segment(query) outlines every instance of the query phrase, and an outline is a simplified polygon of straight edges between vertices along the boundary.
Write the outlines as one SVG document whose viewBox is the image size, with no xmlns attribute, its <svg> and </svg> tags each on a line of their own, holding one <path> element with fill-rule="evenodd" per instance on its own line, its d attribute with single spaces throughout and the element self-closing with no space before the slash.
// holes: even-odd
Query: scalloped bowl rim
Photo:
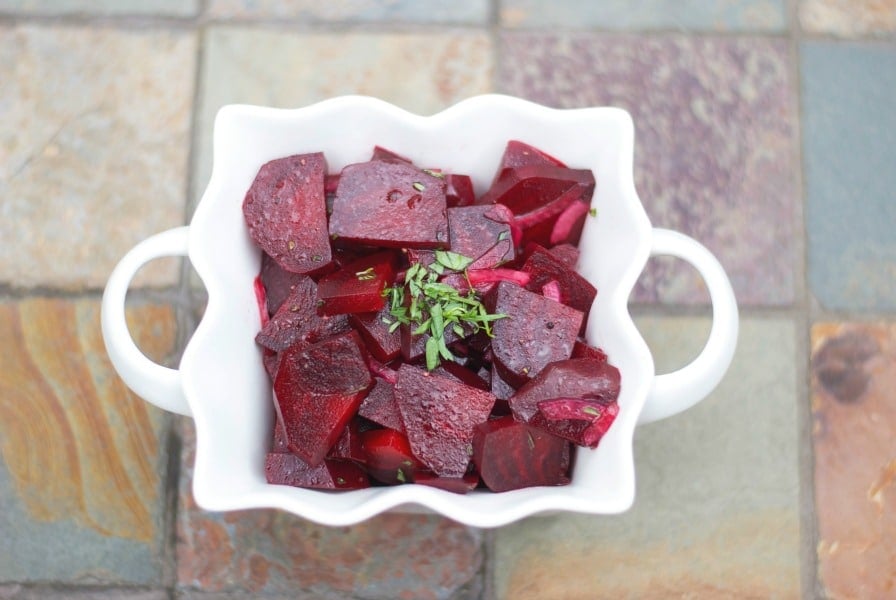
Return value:
<svg viewBox="0 0 896 600">
<path fill-rule="evenodd" d="M 606 514 L 625 512 L 634 502 L 635 478 L 632 451 L 633 432 L 655 374 L 653 360 L 627 309 L 628 297 L 650 253 L 651 226 L 635 190 L 632 173 L 634 129 L 630 114 L 619 108 L 554 109 L 509 96 L 492 94 L 469 98 L 431 116 L 416 115 L 381 100 L 363 96 L 343 96 L 293 110 L 233 104 L 220 109 L 215 119 L 212 175 L 190 225 L 189 258 L 208 291 L 207 309 L 182 358 L 183 389 L 195 421 L 197 442 L 193 484 L 194 499 L 203 509 L 221 511 L 257 508 L 279 508 L 318 523 L 337 526 L 351 525 L 388 510 L 435 512 L 467 525 L 493 528 L 534 514 L 559 511 Z M 343 492 L 317 491 L 267 484 L 263 471 L 264 454 L 269 448 L 273 414 L 270 385 L 253 338 L 260 324 L 252 284 L 258 270 L 260 253 L 252 244 L 242 219 L 241 202 L 259 167 L 270 159 L 303 152 L 324 151 L 331 173 L 350 163 L 366 160 L 375 143 L 412 158 L 418 164 L 471 174 L 478 194 L 488 185 L 508 139 L 521 139 L 578 168 L 592 168 L 598 180 L 593 203 L 598 215 L 587 222 L 581 244 L 580 272 L 597 285 L 599 291 L 587 329 L 588 340 L 605 348 L 623 376 L 618 420 L 596 450 L 578 449 L 570 486 L 531 488 L 498 494 L 483 491 L 461 496 L 418 484 Z"/>
</svg>

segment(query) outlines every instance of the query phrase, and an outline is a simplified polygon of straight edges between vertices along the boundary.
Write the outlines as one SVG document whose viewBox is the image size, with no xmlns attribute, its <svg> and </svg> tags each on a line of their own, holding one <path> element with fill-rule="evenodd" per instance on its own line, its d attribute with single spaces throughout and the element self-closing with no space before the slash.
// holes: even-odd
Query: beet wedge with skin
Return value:
<svg viewBox="0 0 896 600">
<path fill-rule="evenodd" d="M 565 485 L 569 483 L 570 445 L 568 441 L 535 427 L 516 421 L 510 415 L 476 425 L 473 440 L 473 461 L 483 482 L 492 492 L 501 492 L 535 486 Z"/>
<path fill-rule="evenodd" d="M 285 270 L 272 258 L 268 254 L 263 254 L 260 275 L 261 282 L 265 289 L 267 309 L 270 315 L 275 314 L 280 307 L 292 293 L 295 288 L 306 276 L 301 274 L 293 273 Z"/>
<path fill-rule="evenodd" d="M 472 259 L 469 269 L 480 269 L 493 268 L 514 260 L 515 253 L 510 224 L 513 220 L 513 215 L 503 204 L 457 207 L 448 209 L 448 219 L 451 251 Z"/>
<path fill-rule="evenodd" d="M 317 292 L 319 303 L 318 309 L 321 314 L 327 315 L 374 312 L 383 308 L 385 304 L 383 290 L 394 281 L 396 258 L 395 253 L 387 251 L 365 256 L 349 263 L 339 270 L 325 276 L 318 281 Z"/>
<path fill-rule="evenodd" d="M 404 433 L 404 428 L 395 398 L 394 385 L 381 378 L 376 376 L 374 385 L 360 405 L 358 411 L 358 415 L 381 426 Z"/>
<path fill-rule="evenodd" d="M 349 461 L 327 459 L 316 466 L 311 466 L 295 455 L 286 453 L 270 453 L 266 456 L 265 465 L 265 475 L 268 483 L 274 484 L 316 489 L 361 489 L 371 487 L 367 475 L 361 467 Z"/>
<path fill-rule="evenodd" d="M 401 338 L 398 331 L 390 331 L 392 319 L 388 306 L 384 306 L 380 311 L 369 313 L 355 313 L 348 316 L 350 323 L 363 339 L 370 354 L 379 361 L 386 363 L 395 359 L 401 353 Z"/>
<path fill-rule="evenodd" d="M 395 387 L 395 396 L 413 454 L 439 476 L 459 478 L 466 473 L 472 454 L 471 444 L 475 425 L 487 420 L 496 398 L 489 392 L 472 387 L 451 379 L 432 374 L 420 368 L 405 364 L 398 369 L 398 380 Z"/>
<path fill-rule="evenodd" d="M 382 483 L 393 485 L 412 482 L 417 472 L 425 470 L 424 464 L 416 458 L 412 452 L 408 439 L 403 433 L 390 429 L 376 429 L 363 432 L 361 436 L 362 449 L 365 455 L 367 470 L 371 477 Z"/>
<path fill-rule="evenodd" d="M 376 246 L 406 248 L 447 248 L 449 242 L 444 179 L 429 174 L 409 164 L 378 160 L 346 166 L 342 171 L 329 224 L 329 234 L 338 240 Z"/>
<path fill-rule="evenodd" d="M 620 374 L 617 368 L 602 360 L 591 358 L 578 358 L 552 363 L 530 382 L 520 388 L 509 400 L 514 417 L 523 422 L 530 422 L 538 411 L 540 402 L 560 398 L 574 398 L 598 400 L 608 403 L 618 397 L 620 390 Z"/>
<path fill-rule="evenodd" d="M 596 288 L 587 280 L 543 247 L 535 246 L 523 265 L 521 270 L 530 274 L 530 280 L 526 287 L 531 291 L 539 293 L 548 282 L 556 281 L 559 287 L 561 302 L 584 313 L 582 328 L 583 332 L 592 305 L 597 294 Z"/>
<path fill-rule="evenodd" d="M 322 152 L 291 156 L 270 161 L 262 166 L 246 195 L 243 204 L 243 213 L 253 241 L 287 271 L 298 273 L 310 273 L 320 271 L 331 262 L 332 256 L 328 229 L 324 189 L 327 164 Z"/>
<path fill-rule="evenodd" d="M 595 448 L 614 422 L 619 410 L 618 403 L 614 400 L 608 403 L 596 400 L 569 398 L 557 398 L 550 400 L 545 400 L 538 403 L 538 410 L 529 423 L 550 433 L 584 447 Z"/>
<path fill-rule="evenodd" d="M 366 361 L 366 351 L 357 333 L 352 331 L 305 346 L 293 346 L 285 352 L 274 383 L 277 414 L 285 429 L 289 450 L 313 467 L 318 465 L 335 443 L 354 414 L 373 383 Z"/>
<path fill-rule="evenodd" d="M 549 364 L 570 358 L 583 318 L 582 312 L 508 282 L 500 282 L 488 302 L 493 304 L 489 312 L 507 315 L 507 317 L 494 321 L 492 347 L 495 365 L 502 378 L 512 385 L 518 387 L 531 379 Z"/>
<path fill-rule="evenodd" d="M 256 336 L 256 342 L 265 348 L 277 352 L 281 352 L 294 345 L 299 344 L 313 343 L 325 337 L 350 331 L 348 320 L 344 315 L 322 316 L 318 314 L 317 286 L 310 277 L 302 276 L 302 279 L 295 284 L 290 295 L 281 305 L 275 314 Z"/>
</svg>

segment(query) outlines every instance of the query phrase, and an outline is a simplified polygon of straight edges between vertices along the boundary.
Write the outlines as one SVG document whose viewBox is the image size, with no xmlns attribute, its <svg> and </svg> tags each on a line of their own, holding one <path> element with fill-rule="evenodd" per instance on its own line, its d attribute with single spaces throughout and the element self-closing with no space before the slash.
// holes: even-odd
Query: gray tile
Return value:
<svg viewBox="0 0 896 600">
<path fill-rule="evenodd" d="M 489 91 L 492 71 L 491 46 L 488 36 L 481 32 L 409 33 L 333 33 L 297 34 L 251 29 L 215 27 L 206 36 L 197 146 L 199 152 L 193 197 L 197 202 L 210 177 L 213 121 L 218 108 L 228 103 L 245 103 L 288 108 L 300 107 L 334 96 L 357 93 L 379 97 L 408 110 L 424 114 L 434 113 L 468 96 Z"/>
<path fill-rule="evenodd" d="M 876 44 L 808 42 L 802 46 L 803 128 L 807 200 L 807 223 L 809 247 L 809 277 L 811 290 L 824 308 L 846 310 L 894 310 L 896 306 L 896 173 L 896 44 Z"/>
<path fill-rule="evenodd" d="M 599 517 L 569 515 L 535 518 L 497 530 L 493 568 L 496 596 L 501 599 L 556 598 L 800 598 L 800 553 L 797 394 L 798 369 L 795 363 L 795 327 L 789 320 L 743 320 L 739 347 L 730 371 L 718 389 L 698 406 L 667 421 L 645 426 L 636 433 L 635 450 L 637 493 L 634 507 L 624 515 Z M 682 366 L 704 342 L 708 322 L 693 318 L 642 318 L 637 323 L 663 368 Z"/>
<path fill-rule="evenodd" d="M 337 2 L 321 2 L 317 0 L 210 0 L 207 11 L 210 16 L 223 19 L 282 18 L 305 20 L 313 22 L 337 22 L 341 21 L 370 22 L 467 23 L 484 24 L 488 17 L 489 0 L 456 0 L 448 3 L 438 0 L 392 0 L 385 2 L 378 0 L 357 0 Z"/>
<path fill-rule="evenodd" d="M 0 158 L 0 234 L 0 282 L 18 287 L 101 288 L 120 256 L 145 237 L 183 222 L 190 121 L 197 36 L 188 32 L 160 32 L 53 26 L 23 26 L 11 28 L 0 27 Z M 178 281 L 177 261 L 150 264 L 135 281 L 135 285 L 167 285 Z"/>
<path fill-rule="evenodd" d="M 653 225 L 679 230 L 697 239 L 714 252 L 728 272 L 739 302 L 748 305 L 787 305 L 794 299 L 796 215 L 800 201 L 796 191 L 795 147 L 797 143 L 787 42 L 778 39 L 762 38 L 556 34 L 518 32 L 502 35 L 499 89 L 556 107 L 618 106 L 631 112 L 635 123 L 635 184 Z M 680 262 L 653 260 L 639 282 L 633 298 L 642 302 L 701 303 L 708 298 L 702 281 Z"/>
<path fill-rule="evenodd" d="M 29 587 L 18 585 L 0 586 L 0 600 L 169 600 L 168 591 L 161 589 L 141 589 L 114 587 L 107 588 L 90 586 L 86 587 L 39 586 Z"/>
<path fill-rule="evenodd" d="M 831 34 L 847 37 L 870 35 L 896 35 L 896 0 L 800 0 L 799 5 L 799 19 L 803 29 L 815 33 Z"/>
<path fill-rule="evenodd" d="M 500 16 L 502 24 L 513 27 L 542 27 L 559 26 L 575 28 L 594 27 L 609 29 L 630 30 L 660 28 L 731 31 L 776 31 L 786 28 L 786 8 L 784 0 L 727 0 L 722 2 L 711 0 L 604 0 L 598 2 L 582 2 L 578 0 L 557 0 L 550 2 L 539 0 L 501 0 Z"/>
<path fill-rule="evenodd" d="M 35 15 L 64 15 L 79 14 L 102 15 L 151 15 L 184 17 L 196 15 L 199 9 L 199 0 L 0 0 L 0 13 L 6 12 L 18 14 Z"/>
</svg>

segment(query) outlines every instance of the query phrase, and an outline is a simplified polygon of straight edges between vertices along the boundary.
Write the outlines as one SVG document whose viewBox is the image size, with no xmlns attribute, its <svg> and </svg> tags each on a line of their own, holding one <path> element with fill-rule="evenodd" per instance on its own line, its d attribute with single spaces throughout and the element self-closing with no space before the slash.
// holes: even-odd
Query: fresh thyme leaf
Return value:
<svg viewBox="0 0 896 600">
<path fill-rule="evenodd" d="M 391 324 L 389 328 L 389 332 L 390 334 L 395 332 L 402 324 L 400 321 L 396 321 Z"/>
<path fill-rule="evenodd" d="M 430 270 L 438 275 L 442 275 L 444 272 L 444 266 L 439 263 L 434 263 L 428 267 Z"/>
<path fill-rule="evenodd" d="M 405 474 L 401 468 L 398 468 L 397 471 L 396 478 L 399 482 L 404 483 L 407 481 Z"/>
<path fill-rule="evenodd" d="M 436 261 L 440 264 L 449 269 L 456 271 L 462 271 L 473 262 L 473 259 L 460 254 L 449 251 L 437 250 L 434 253 Z"/>
<path fill-rule="evenodd" d="M 419 191 L 423 191 L 425 190 L 425 186 L 423 183 L 419 182 L 413 182 L 412 186 L 415 190 Z"/>
<path fill-rule="evenodd" d="M 497 238 L 498 241 L 502 241 L 509 238 L 509 232 L 505 230 L 500 232 Z"/>
<path fill-rule="evenodd" d="M 413 335 L 421 335 L 429 331 L 431 324 L 431 319 L 427 319 L 422 323 L 413 331 Z"/>
<path fill-rule="evenodd" d="M 596 208 L 592 207 L 593 208 L 590 208 L 588 212 L 591 217 L 596 217 L 598 212 Z"/>
<path fill-rule="evenodd" d="M 356 278 L 360 281 L 364 281 L 371 280 L 375 279 L 376 276 L 373 267 L 368 267 L 367 269 L 355 273 Z"/>
<path fill-rule="evenodd" d="M 444 173 L 430 169 L 422 169 L 423 172 L 433 177 L 434 177 L 442 179 L 445 177 Z"/>
<path fill-rule="evenodd" d="M 438 343 L 434 337 L 429 337 L 426 342 L 425 347 L 425 352 L 427 369 L 431 371 L 431 370 L 435 369 L 439 362 L 439 358 L 438 356 L 439 352 Z"/>
<path fill-rule="evenodd" d="M 589 415 L 596 416 L 600 416 L 600 411 L 595 408 L 591 406 L 587 406 L 582 408 L 582 412 Z"/>
</svg>

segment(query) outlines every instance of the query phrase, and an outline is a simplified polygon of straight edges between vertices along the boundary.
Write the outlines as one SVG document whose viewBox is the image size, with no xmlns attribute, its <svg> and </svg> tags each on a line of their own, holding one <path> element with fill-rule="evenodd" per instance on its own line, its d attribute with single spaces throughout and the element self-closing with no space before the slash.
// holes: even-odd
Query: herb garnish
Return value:
<svg viewBox="0 0 896 600">
<path fill-rule="evenodd" d="M 437 280 L 445 271 L 462 272 L 466 278 L 466 269 L 474 259 L 450 251 L 436 250 L 434 254 L 435 262 L 428 266 L 416 262 L 405 271 L 404 284 L 387 287 L 383 293 L 388 302 L 389 312 L 393 319 L 388 330 L 393 333 L 401 324 L 413 326 L 413 335 L 429 334 L 425 347 L 426 365 L 428 370 L 434 370 L 442 360 L 451 360 L 455 358 L 448 348 L 445 339 L 445 334 L 449 329 L 459 336 L 484 330 L 487 336 L 492 337 L 491 322 L 508 316 L 503 314 L 489 314 L 471 285 L 467 293 L 463 294 L 455 288 Z"/>
<path fill-rule="evenodd" d="M 356 278 L 360 281 L 366 281 L 375 279 L 376 275 L 373 267 L 369 267 L 363 271 L 359 271 L 355 273 Z"/>
</svg>

